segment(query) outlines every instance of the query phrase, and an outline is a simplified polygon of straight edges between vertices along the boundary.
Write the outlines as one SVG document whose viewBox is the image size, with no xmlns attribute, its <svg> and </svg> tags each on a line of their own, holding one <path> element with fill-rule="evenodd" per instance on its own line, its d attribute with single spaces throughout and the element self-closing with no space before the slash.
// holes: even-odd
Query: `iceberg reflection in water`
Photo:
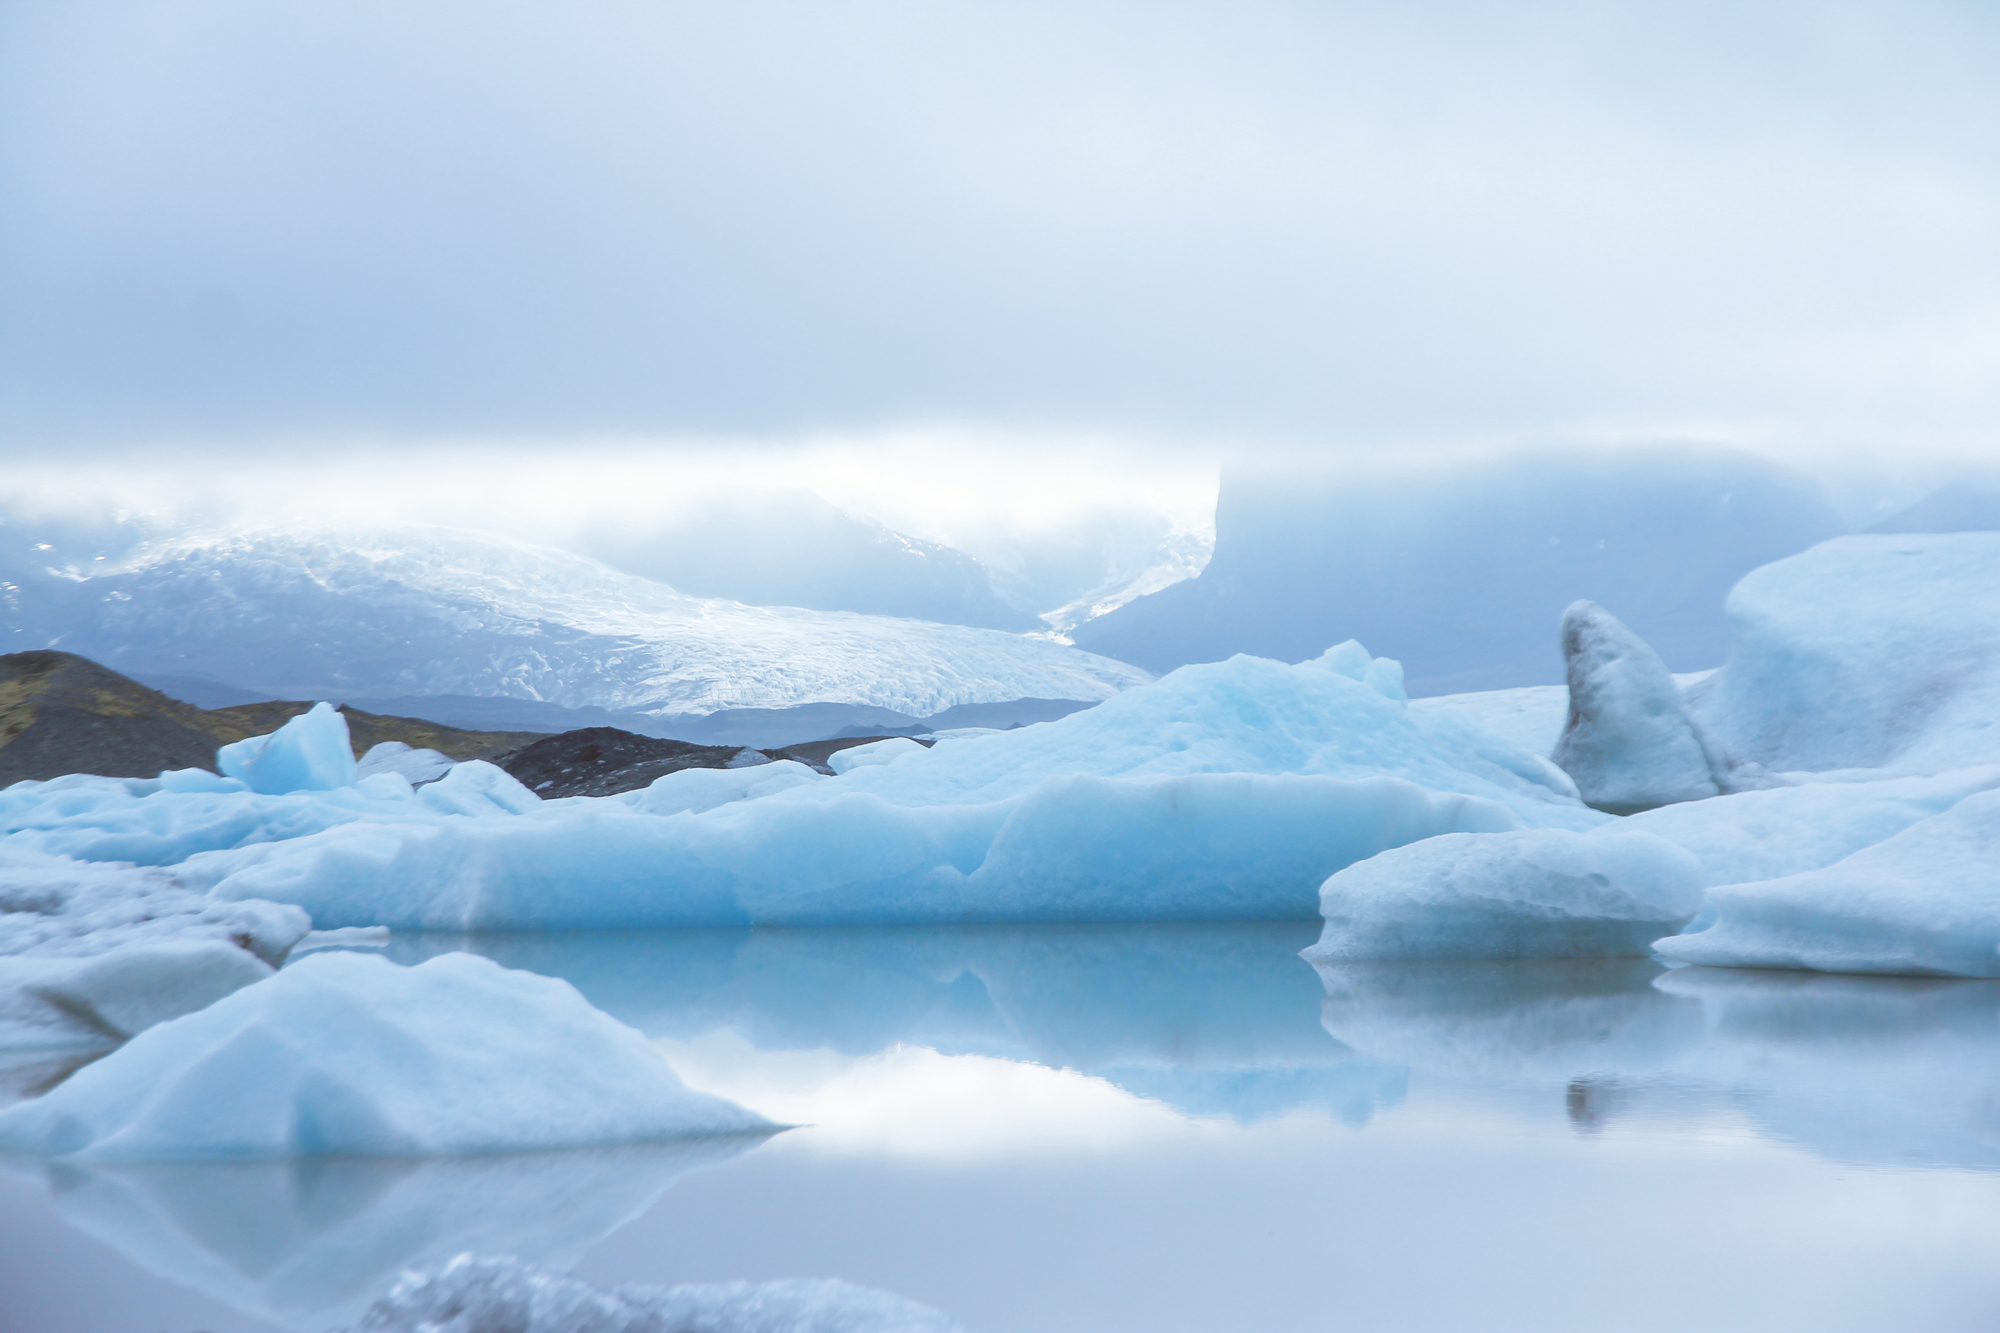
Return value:
<svg viewBox="0 0 2000 1333">
<path fill-rule="evenodd" d="M 801 1127 L 774 1137 L 477 1159 L 291 1162 L 92 1170 L 45 1166 L 47 1215 L 258 1323 L 303 1331 L 352 1322 L 409 1267 L 434 1266 L 463 1251 L 518 1259 L 598 1286 L 837 1277 L 924 1303 L 975 1330 L 1430 1329 L 1942 1329 L 2000 1324 L 2000 1283 L 1986 1257 L 2000 1190 L 2000 983 L 1663 968 L 1647 960 L 1328 964 L 1315 970 L 1295 956 L 1318 932 L 1306 923 L 820 929 L 396 937 L 388 948 L 401 963 L 457 948 L 573 983 L 593 1004 L 650 1036 L 689 1082 Z M 75 1272 L 43 1275 L 0 1245 L 0 1323 L 21 1292 L 118 1281 L 117 1258 L 70 1245 Z M 91 1330 L 135 1327 L 129 1314 L 53 1325 Z M 1660 1273 L 1699 1274 L 1661 1300 Z M 9 1234 L 54 1230 L 30 1215 Z M 188 1327 L 245 1328 L 218 1315 Z"/>
<path fill-rule="evenodd" d="M 162 1164 L 91 1168 L 60 1164 L 44 1168 L 61 1217 L 150 1271 L 205 1293 L 226 1305 L 301 1333 L 351 1324 L 408 1269 L 439 1265 L 464 1252 L 536 1256 L 544 1267 L 566 1270 L 599 1240 L 645 1211 L 684 1172 L 729 1158 L 764 1140 L 762 1135 L 701 1139 L 665 1144 L 482 1157 L 434 1158 L 334 1158 Z"/>
<path fill-rule="evenodd" d="M 2000 1167 L 2000 983 L 1984 980 L 1858 976 L 1693 967 L 1666 971 L 1643 959 L 1558 963 L 1466 961 L 1417 964 L 1352 964 L 1322 967 L 1324 1027 L 1332 1036 L 1375 1058 L 1455 1082 L 1520 1087 L 1561 1082 L 1567 1111 L 1577 1128 L 1598 1130 L 1622 1121 L 1709 1122 L 1723 1112 L 1740 1118 L 1745 1129 L 1852 1164 Z"/>
</svg>

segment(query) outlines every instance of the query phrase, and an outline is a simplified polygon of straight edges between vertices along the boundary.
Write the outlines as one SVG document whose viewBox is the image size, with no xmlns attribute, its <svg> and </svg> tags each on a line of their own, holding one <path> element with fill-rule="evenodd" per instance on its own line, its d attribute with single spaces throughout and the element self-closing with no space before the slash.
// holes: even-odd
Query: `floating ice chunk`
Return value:
<svg viewBox="0 0 2000 1333">
<path fill-rule="evenodd" d="M 1731 593 L 1727 605 L 1733 648 L 1729 665 L 1689 695 L 1695 716 L 1734 751 L 1771 769 L 1816 771 L 1892 766 L 1900 772 L 1930 773 L 2000 761 L 2000 599 L 2000 533 L 1859 535 L 1836 539 L 1749 573 Z"/>
<path fill-rule="evenodd" d="M 438 780 L 453 766 L 454 761 L 435 749 L 412 747 L 401 741 L 383 741 L 370 748 L 358 763 L 357 774 L 362 780 L 375 773 L 396 773 L 405 778 L 414 786 Z"/>
<path fill-rule="evenodd" d="M 1646 811 L 1605 827 L 1605 831 L 1634 829 L 1657 835 L 1693 853 L 1701 861 L 1706 883 L 1716 885 L 1773 879 L 1822 868 L 1893 836 L 1917 822 L 1950 809 L 1971 794 L 2000 786 L 2000 766 L 1989 766 L 1928 777 L 1905 777 L 1853 783 L 1815 783 L 1734 794 Z"/>
<path fill-rule="evenodd" d="M 477 1153 L 772 1130 L 771 1123 L 733 1103 L 687 1089 L 645 1037 L 592 1008 L 566 983 L 504 968 L 474 955 L 446 954 L 409 969 L 371 955 L 321 952 L 192 1014 L 151 1028 L 39 1099 L 0 1112 L 0 1143 L 47 1156 L 106 1161 L 237 1159 L 288 1156 Z"/>
<path fill-rule="evenodd" d="M 1720 790 L 1707 756 L 1682 703 L 1681 694 L 1662 660 L 1644 641 L 1595 603 L 1577 600 L 1564 613 L 1561 635 L 1568 680 L 1568 717 L 1551 759 L 1575 780 L 1583 799 L 1593 807 L 1619 814 L 1715 796 Z"/>
<path fill-rule="evenodd" d="M 725 766 L 726 768 L 737 769 L 760 766 L 774 762 L 770 755 L 755 749 L 744 747 L 731 757 Z"/>
<path fill-rule="evenodd" d="M 395 928 L 492 930 L 920 922 L 1301 918 L 1312 911 L 1326 873 L 1388 847 L 1445 832 L 1508 830 L 1520 822 L 1498 801 L 1430 790 L 1400 779 L 1217 773 L 1137 779 L 1054 777 L 1015 801 L 911 809 L 862 792 L 840 793 L 845 777 L 669 819 L 651 818 L 616 799 L 551 801 L 527 818 L 444 820 L 426 827 L 351 823 L 302 839 L 192 857 L 179 872 L 220 897 L 270 898 L 300 904 L 325 926 L 379 924 Z"/>
<path fill-rule="evenodd" d="M 1713 888 L 1703 911 L 1684 933 L 1656 942 L 1655 951 L 1671 960 L 1719 966 L 1804 969 L 1813 971 L 1987 977 L 2000 976 L 2000 896 L 1994 892 L 1996 866 L 2000 866 L 2000 790 L 1969 796 L 1948 811 L 1917 822 L 1894 836 L 1824 868 L 1776 879 Z"/>
<path fill-rule="evenodd" d="M 231 993 L 274 974 L 271 967 L 247 951 L 228 942 L 198 937 L 129 945 L 87 958 L 0 957 L 0 990 L 17 993 L 0 1001 L 0 1017 L 14 1015 L 21 1026 L 40 1022 L 49 1040 L 123 1040 L 155 1025 L 201 1009 Z M 5 1024 L 16 1044 L 22 1044 L 20 1026 Z M 33 1012 L 38 1003 L 55 1012 L 45 1016 Z"/>
<path fill-rule="evenodd" d="M 202 1007 L 241 987 L 266 977 L 311 926 L 304 911 L 259 901 L 226 902 L 190 892 L 164 871 L 82 862 L 0 845 L 0 1046 L 28 1046 L 121 1040 L 154 1024 Z"/>
<path fill-rule="evenodd" d="M 318 702 L 307 712 L 289 720 L 276 732 L 222 746 L 216 756 L 223 775 L 243 782 L 252 791 L 267 794 L 334 789 L 353 785 L 358 774 L 346 720 L 330 703 Z"/>
<path fill-rule="evenodd" d="M 827 764 L 838 776 L 860 767 L 889 764 L 910 754 L 923 752 L 926 748 L 917 741 L 904 737 L 894 737 L 836 751 L 828 757 Z"/>
<path fill-rule="evenodd" d="M 540 806 L 542 799 L 504 770 L 488 762 L 475 760 L 454 765 L 439 781 L 426 785 L 418 794 L 418 799 L 426 806 L 441 813 L 475 816 L 520 814 Z"/>
<path fill-rule="evenodd" d="M 643 789 L 606 798 L 647 814 L 662 816 L 683 813 L 700 813 L 728 803 L 753 799 L 823 780 L 822 775 L 798 761 L 783 760 L 742 768 L 711 769 L 694 767 L 665 774 Z"/>
<path fill-rule="evenodd" d="M 411 1274 L 350 1333 L 616 1333 L 963 1333 L 963 1327 L 936 1310 L 885 1292 L 831 1279 L 791 1279 L 760 1283 L 738 1282 L 657 1287 L 632 1284 L 606 1290 L 508 1258 L 482 1258 L 467 1253 L 434 1272 Z"/>
<path fill-rule="evenodd" d="M 1639 832 L 1609 831 L 1587 834 L 1547 829 L 1441 836 L 1397 847 L 1335 873 L 1321 888 L 1321 909 L 1326 921 L 1321 940 L 1303 954 L 1315 963 L 1352 959 L 1613 957 L 1643 956 L 1662 930 L 1676 929 L 1700 909 L 1703 873 L 1695 858 L 1664 840 Z"/>
</svg>

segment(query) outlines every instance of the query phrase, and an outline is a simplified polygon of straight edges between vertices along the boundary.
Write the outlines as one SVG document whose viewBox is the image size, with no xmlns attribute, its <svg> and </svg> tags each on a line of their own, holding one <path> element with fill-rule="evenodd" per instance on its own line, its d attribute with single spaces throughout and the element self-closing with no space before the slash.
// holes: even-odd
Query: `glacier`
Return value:
<svg viewBox="0 0 2000 1333">
<path fill-rule="evenodd" d="M 1134 667 L 1064 645 L 1004 632 L 875 615 L 759 606 L 691 596 L 582 556 L 490 534 L 420 526 L 387 532 L 265 530 L 163 540 L 56 581 L 57 602 L 1 612 L 16 644 L 54 642 L 123 671 L 222 679 L 284 698 L 348 699 L 424 695 L 497 696 L 656 715 L 785 708 L 815 702 L 867 705 L 925 718 L 961 704 L 1033 698 L 1097 701 L 1152 678 Z"/>
<path fill-rule="evenodd" d="M 0 1145 L 51 1158 L 110 1162 L 485 1153 L 712 1135 L 768 1133 L 779 1127 L 731 1102 L 687 1089 L 645 1037 L 593 1008 L 565 982 L 507 969 L 473 954 L 450 953 L 406 969 L 372 954 L 332 952 L 313 955 L 194 1012 L 153 1026 L 40 1097 L 0 1112 Z"/>
</svg>

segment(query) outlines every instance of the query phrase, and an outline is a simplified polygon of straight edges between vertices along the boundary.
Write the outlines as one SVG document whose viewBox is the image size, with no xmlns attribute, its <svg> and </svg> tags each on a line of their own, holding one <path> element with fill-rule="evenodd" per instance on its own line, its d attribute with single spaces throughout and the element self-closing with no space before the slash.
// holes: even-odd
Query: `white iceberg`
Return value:
<svg viewBox="0 0 2000 1333">
<path fill-rule="evenodd" d="M 397 773 L 415 786 L 441 779 L 451 768 L 455 762 L 435 749 L 412 747 L 406 743 L 392 740 L 377 743 L 362 756 L 357 765 L 357 781 L 380 773 Z"/>
<path fill-rule="evenodd" d="M 1694 716 L 1734 752 L 1773 770 L 1823 771 L 1859 768 L 1926 774 L 2000 761 L 2000 595 L 2000 533 L 1863 535 L 1839 538 L 1751 572 L 1731 592 L 1727 604 L 1733 647 L 1727 666 L 1689 693 Z"/>
<path fill-rule="evenodd" d="M 1826 867 L 1771 880 L 1725 885 L 1710 890 L 1706 907 L 1685 933 L 1661 940 L 1654 947 L 1660 955 L 1679 962 L 1738 967 L 1791 968 L 1833 972 L 2000 977 L 2000 893 L 1995 892 L 2000 863 L 2000 791 L 1984 791 Z"/>
<path fill-rule="evenodd" d="M 1706 885 L 1723 885 L 1777 878 L 1823 868 L 1891 837 L 1918 822 L 1948 810 L 1970 795 L 2000 786 L 2000 765 L 1940 774 L 1850 782 L 1816 782 L 1733 794 L 1641 812 L 1605 829 L 1637 829 L 1668 840 L 1694 854 L 1701 862 Z"/>
<path fill-rule="evenodd" d="M 252 791 L 267 794 L 327 790 L 355 784 L 358 765 L 353 753 L 346 720 L 330 703 L 320 702 L 305 713 L 288 720 L 278 731 L 223 746 L 217 752 L 218 767 L 225 777 L 237 779 Z"/>
<path fill-rule="evenodd" d="M 0 1144 L 50 1157 L 105 1161 L 196 1160 L 333 1155 L 367 1156 L 499 1152 L 772 1130 L 774 1125 L 730 1102 L 687 1089 L 646 1038 L 591 1007 L 567 983 L 506 969 L 474 955 L 446 954 L 406 969 L 373 955 L 316 954 L 199 1011 L 153 1027 L 43 1096 L 0 1113 Z"/>
<path fill-rule="evenodd" d="M 467 1254 L 433 1272 L 411 1274 L 349 1333 L 639 1333 L 964 1333 L 961 1325 L 934 1309 L 882 1291 L 832 1279 L 789 1279 L 760 1283 L 736 1282 L 658 1287 L 629 1284 L 606 1290 L 508 1258 L 483 1258 Z"/>
<path fill-rule="evenodd" d="M 1661 838 L 1621 829 L 1588 834 L 1542 829 L 1440 836 L 1386 851 L 1333 874 L 1321 888 L 1322 938 L 1303 955 L 1315 963 L 1362 959 L 1643 957 L 1652 941 L 1686 923 L 1702 905 L 1702 866 L 1693 856 Z"/>
<path fill-rule="evenodd" d="M 255 901 L 222 901 L 189 891 L 167 872 L 125 865 L 88 863 L 0 845 L 0 1049 L 113 1042 L 208 1004 L 270 974 L 311 926 L 298 907 Z"/>
<path fill-rule="evenodd" d="M 1574 779 L 1584 800 L 1596 808 L 1620 814 L 1715 796 L 1724 788 L 1711 768 L 1711 759 L 1686 712 L 1679 689 L 1658 654 L 1617 619 L 1592 602 L 1578 601 L 1566 609 L 1560 630 L 1568 680 L 1568 717 L 1551 759 Z"/>
<path fill-rule="evenodd" d="M 842 775 L 856 768 L 893 763 L 902 758 L 923 751 L 926 747 L 908 737 L 893 737 L 839 750 L 828 757 L 827 765 L 837 775 Z"/>
</svg>

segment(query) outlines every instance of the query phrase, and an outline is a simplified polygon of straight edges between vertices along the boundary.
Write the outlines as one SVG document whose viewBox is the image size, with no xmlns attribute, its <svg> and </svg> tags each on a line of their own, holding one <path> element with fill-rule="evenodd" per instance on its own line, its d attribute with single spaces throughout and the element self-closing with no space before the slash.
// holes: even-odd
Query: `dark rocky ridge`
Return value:
<svg viewBox="0 0 2000 1333">
<path fill-rule="evenodd" d="M 309 702 L 268 702 L 205 711 L 185 704 L 81 656 L 53 649 L 0 655 L 0 786 L 27 779 L 43 780 L 76 772 L 113 777 L 152 777 L 168 769 L 213 768 L 218 746 L 273 731 L 312 706 Z M 488 758 L 538 738 L 530 733 L 465 731 L 418 719 L 391 717 L 343 708 L 357 757 L 381 740 L 399 740 L 414 747 L 435 749 L 453 759 Z"/>
<path fill-rule="evenodd" d="M 780 759 L 795 760 L 826 774 L 831 772 L 826 760 L 836 751 L 885 738 L 882 734 L 828 739 L 767 751 L 728 746 L 704 746 L 642 735 L 610 727 L 593 727 L 547 736 L 492 761 L 545 800 L 574 796 L 609 796 L 646 787 L 661 776 L 686 769 L 760 766 Z"/>
</svg>

